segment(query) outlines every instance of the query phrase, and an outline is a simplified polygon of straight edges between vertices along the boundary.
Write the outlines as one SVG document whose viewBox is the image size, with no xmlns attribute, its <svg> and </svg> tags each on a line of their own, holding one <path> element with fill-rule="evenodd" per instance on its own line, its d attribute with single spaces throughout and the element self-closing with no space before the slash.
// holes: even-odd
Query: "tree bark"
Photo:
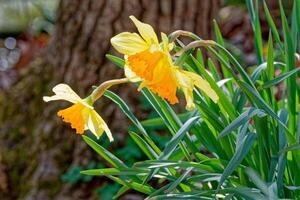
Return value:
<svg viewBox="0 0 300 200">
<path fill-rule="evenodd" d="M 7 91 L 0 91 L 0 178 L 0 195 L 0 199 L 86 199 L 91 198 L 91 188 L 86 186 L 91 183 L 71 185 L 63 183 L 59 177 L 71 166 L 80 165 L 86 165 L 94 153 L 82 142 L 82 138 L 78 136 L 56 116 L 56 112 L 63 107 L 61 102 L 47 104 L 42 101 L 42 96 L 50 95 L 52 87 L 57 84 L 63 82 L 68 84 L 83 97 L 91 92 L 91 86 L 102 82 L 106 80 L 123 76 L 123 72 L 104 58 L 105 54 L 112 51 L 110 43 L 111 37 L 122 31 L 136 31 L 128 17 L 130 15 L 134 15 L 139 19 L 152 25 L 158 31 L 169 33 L 178 29 L 182 29 L 192 31 L 204 38 L 212 38 L 211 24 L 220 5 L 220 0 L 135 0 L 87 0 L 83 1 L 61 0 L 55 30 L 46 49 L 20 74 L 16 82 Z M 97 105 L 97 111 L 105 118 L 115 137 L 121 137 L 127 133 L 128 121 L 118 108 L 103 99 Z M 135 113 L 136 106 L 136 99 L 132 98 L 132 93 L 137 91 L 131 86 L 126 85 L 116 89 L 119 93 L 131 106 Z"/>
</svg>

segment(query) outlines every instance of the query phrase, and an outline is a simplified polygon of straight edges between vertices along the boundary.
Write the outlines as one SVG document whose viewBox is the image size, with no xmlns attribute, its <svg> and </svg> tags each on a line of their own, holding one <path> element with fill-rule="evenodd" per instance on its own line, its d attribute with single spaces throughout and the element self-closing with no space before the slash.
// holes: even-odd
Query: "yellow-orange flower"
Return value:
<svg viewBox="0 0 300 200">
<path fill-rule="evenodd" d="M 112 135 L 107 125 L 98 113 L 94 109 L 91 102 L 89 97 L 85 99 L 81 99 L 68 85 L 64 84 L 57 84 L 53 89 L 54 95 L 50 97 L 46 96 L 42 98 L 46 102 L 58 100 L 65 100 L 73 103 L 73 105 L 65 109 L 58 111 L 58 116 L 62 117 L 63 121 L 71 124 L 71 127 L 75 129 L 77 134 L 83 134 L 85 130 L 89 129 L 98 139 L 102 135 L 104 130 L 110 141 L 114 141 Z"/>
<path fill-rule="evenodd" d="M 126 62 L 124 68 L 126 77 L 133 82 L 137 82 L 141 81 L 141 84 L 139 88 L 146 87 L 163 98 L 167 100 L 172 104 L 179 102 L 176 93 L 177 89 L 181 89 L 184 93 L 187 101 L 187 109 L 191 110 L 194 106 L 193 99 L 193 90 L 195 86 L 204 92 L 215 102 L 219 99 L 214 91 L 207 82 L 198 75 L 181 69 L 173 64 L 171 56 L 169 52 L 173 49 L 173 44 L 168 42 L 167 34 L 161 33 L 162 43 L 160 44 L 156 35 L 153 29 L 150 25 L 141 22 L 131 15 L 130 18 L 138 29 L 139 34 L 126 32 L 121 33 L 111 38 L 111 43 L 116 50 L 123 54 Z"/>
</svg>

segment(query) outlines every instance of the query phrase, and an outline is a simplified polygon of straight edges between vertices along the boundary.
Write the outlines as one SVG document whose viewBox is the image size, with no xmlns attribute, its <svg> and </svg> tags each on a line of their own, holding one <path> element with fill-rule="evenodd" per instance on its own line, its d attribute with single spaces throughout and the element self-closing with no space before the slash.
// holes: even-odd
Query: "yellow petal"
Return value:
<svg viewBox="0 0 300 200">
<path fill-rule="evenodd" d="M 153 29 L 149 24 L 143 23 L 137 19 L 133 16 L 130 16 L 130 18 L 133 22 L 137 28 L 140 34 L 147 43 L 149 45 L 154 44 L 159 45 L 157 35 L 155 33 Z"/>
<path fill-rule="evenodd" d="M 182 70 L 176 70 L 176 75 L 179 86 L 179 87 L 184 93 L 186 100 L 186 108 L 187 110 L 191 110 L 195 107 L 194 102 L 193 95 L 194 85 L 193 81 L 189 76 L 184 73 L 186 71 Z"/>
<path fill-rule="evenodd" d="M 179 84 L 179 86 L 182 90 L 185 88 L 186 88 L 192 92 L 195 86 L 197 87 L 212 99 L 215 103 L 217 102 L 219 98 L 215 92 L 206 80 L 202 79 L 202 77 L 192 72 L 190 72 L 182 70 L 177 70 L 177 73 L 176 73 Z"/>
<path fill-rule="evenodd" d="M 123 32 L 111 38 L 111 43 L 114 48 L 119 52 L 125 55 L 132 55 L 145 50 L 149 48 L 149 46 L 139 35 L 135 33 Z"/>
<path fill-rule="evenodd" d="M 78 134 L 82 134 L 84 133 L 84 129 L 85 123 L 84 118 L 82 113 L 85 108 L 85 106 L 80 103 L 76 103 L 70 107 L 59 111 L 57 114 L 58 116 L 62 117 L 63 121 L 67 123 L 70 123 L 72 128 L 76 129 L 76 133 Z"/>
<path fill-rule="evenodd" d="M 167 53 L 168 53 L 173 49 L 174 45 L 173 43 L 169 43 L 169 40 L 166 34 L 165 33 L 161 33 L 162 42 L 163 46 L 163 50 Z"/>
<path fill-rule="evenodd" d="M 192 90 L 188 88 L 182 88 L 182 90 L 185 96 L 186 102 L 186 109 L 190 111 L 194 109 L 195 107 L 193 94 L 193 90 Z"/>
<path fill-rule="evenodd" d="M 210 98 L 211 98 L 216 104 L 219 99 L 218 95 L 216 93 L 211 87 L 209 83 L 200 76 L 194 73 L 190 72 L 186 72 L 193 80 L 195 85 L 202 91 Z"/>
<path fill-rule="evenodd" d="M 56 95 L 50 96 L 52 97 L 44 96 L 43 99 L 45 102 L 59 100 L 64 100 L 68 101 L 72 103 L 77 103 L 82 101 L 82 99 L 66 84 L 58 84 L 52 89 L 55 94 Z"/>
<path fill-rule="evenodd" d="M 184 73 L 186 71 L 182 70 L 178 69 L 177 71 L 176 69 L 176 77 L 180 88 L 193 88 L 193 82 L 191 78 Z"/>
<path fill-rule="evenodd" d="M 129 65 L 125 65 L 124 68 L 125 76 L 132 82 L 138 82 L 142 80 L 142 79 L 137 76 L 128 66 Z"/>
<path fill-rule="evenodd" d="M 86 101 L 82 99 L 66 84 L 57 84 L 52 90 L 56 94 L 50 97 L 48 96 L 44 96 L 43 99 L 46 102 L 58 100 L 65 100 L 75 104 L 78 103 L 80 103 L 89 108 L 93 109 L 93 107 L 86 102 Z"/>
<path fill-rule="evenodd" d="M 111 143 L 113 140 L 113 138 L 111 133 L 108 127 L 105 122 L 101 117 L 95 110 L 91 109 L 86 109 L 83 114 L 87 128 L 99 139 L 102 134 L 103 134 L 104 130 Z"/>
</svg>

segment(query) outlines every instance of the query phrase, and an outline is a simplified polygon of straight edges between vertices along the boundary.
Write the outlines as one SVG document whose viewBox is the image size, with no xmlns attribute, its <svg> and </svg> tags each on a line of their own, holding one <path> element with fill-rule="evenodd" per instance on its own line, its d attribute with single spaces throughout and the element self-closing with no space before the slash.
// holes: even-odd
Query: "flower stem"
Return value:
<svg viewBox="0 0 300 200">
<path fill-rule="evenodd" d="M 127 78 L 123 78 L 121 79 L 117 79 L 109 80 L 105 82 L 104 82 L 100 85 L 92 92 L 91 97 L 92 102 L 94 102 L 102 96 L 106 90 L 112 86 L 124 83 L 129 82 L 129 79 Z"/>
<path fill-rule="evenodd" d="M 189 37 L 194 39 L 195 40 L 199 40 L 199 38 L 194 33 L 187 31 L 182 30 L 179 30 L 175 31 L 169 35 L 169 41 L 170 43 L 175 41 L 178 37 L 183 36 Z"/>
<path fill-rule="evenodd" d="M 215 41 L 211 40 L 197 40 L 195 41 L 190 43 L 174 55 L 175 56 L 179 56 L 183 54 L 185 52 L 191 49 L 193 49 L 199 47 L 204 47 L 202 46 L 206 47 L 213 46 L 217 44 Z"/>
<path fill-rule="evenodd" d="M 195 34 L 191 32 L 187 31 L 179 30 L 176 31 L 175 31 L 169 35 L 169 40 L 170 42 L 174 42 L 178 37 L 183 36 L 190 37 L 194 39 L 198 39 L 197 40 L 199 39 L 194 37 Z"/>
</svg>

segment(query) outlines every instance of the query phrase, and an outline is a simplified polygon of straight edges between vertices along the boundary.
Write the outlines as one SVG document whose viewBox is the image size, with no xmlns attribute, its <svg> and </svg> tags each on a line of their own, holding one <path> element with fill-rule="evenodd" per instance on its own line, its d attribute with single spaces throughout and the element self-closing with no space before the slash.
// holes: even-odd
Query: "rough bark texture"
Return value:
<svg viewBox="0 0 300 200">
<path fill-rule="evenodd" d="M 59 8 L 56 29 L 47 47 L 19 76 L 17 81 L 6 91 L 0 91 L 0 177 L 0 199 L 84 199 L 91 198 L 90 189 L 87 184 L 70 185 L 62 183 L 60 176 L 72 165 L 85 165 L 94 153 L 82 142 L 82 138 L 74 134 L 68 126 L 63 124 L 56 114 L 57 110 L 63 107 L 61 102 L 48 104 L 42 102 L 42 95 L 49 95 L 52 87 L 58 83 L 64 82 L 68 84 L 83 97 L 91 92 L 91 85 L 100 83 L 108 79 L 121 77 L 124 73 L 105 59 L 105 53 L 111 51 L 110 38 L 114 35 L 125 30 L 135 30 L 128 16 L 133 15 L 145 22 L 152 24 L 157 31 L 170 32 L 179 29 L 183 29 L 195 32 L 205 38 L 211 38 L 211 23 L 220 4 L 219 0 L 91 0 L 78 1 L 70 0 L 62 0 Z M 123 114 L 114 106 L 101 99 L 96 108 L 106 120 L 116 138 L 126 134 L 127 121 Z M 131 98 L 135 88 L 118 89 L 120 95 L 132 105 L 136 104 L 135 99 Z M 133 112 L 137 106 L 132 106 Z"/>
</svg>

